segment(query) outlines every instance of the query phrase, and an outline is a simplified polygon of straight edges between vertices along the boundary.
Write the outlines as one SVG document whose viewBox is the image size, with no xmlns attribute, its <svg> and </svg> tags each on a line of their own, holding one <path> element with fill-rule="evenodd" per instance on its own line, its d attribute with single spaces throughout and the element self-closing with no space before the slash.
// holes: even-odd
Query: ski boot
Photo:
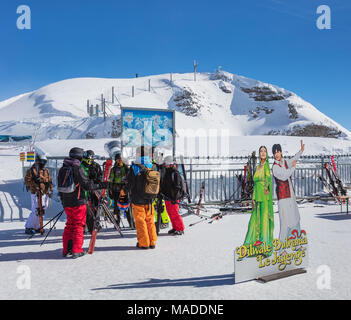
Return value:
<svg viewBox="0 0 351 320">
<path fill-rule="evenodd" d="M 63 257 L 71 256 L 72 255 L 73 241 L 74 240 L 69 240 L 68 243 L 67 253 L 63 254 Z"/>
<path fill-rule="evenodd" d="M 168 228 L 169 224 L 168 222 L 166 223 L 161 223 L 160 228 L 160 229 L 164 229 Z"/>
<path fill-rule="evenodd" d="M 25 234 L 32 235 L 36 234 L 36 231 L 34 229 L 30 228 L 25 228 Z"/>
<path fill-rule="evenodd" d="M 72 254 L 72 258 L 75 259 L 83 256 L 87 253 L 84 251 L 83 252 L 75 253 Z"/>
</svg>

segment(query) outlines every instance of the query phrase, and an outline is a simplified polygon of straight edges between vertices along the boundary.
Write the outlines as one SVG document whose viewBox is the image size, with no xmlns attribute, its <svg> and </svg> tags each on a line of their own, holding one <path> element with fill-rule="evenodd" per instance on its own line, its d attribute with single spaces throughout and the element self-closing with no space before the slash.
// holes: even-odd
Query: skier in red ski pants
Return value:
<svg viewBox="0 0 351 320">
<path fill-rule="evenodd" d="M 185 229 L 184 225 L 183 220 L 179 213 L 179 199 L 174 205 L 171 201 L 165 200 L 166 209 L 168 214 L 171 221 L 172 227 L 171 234 L 180 235 L 184 233 L 184 229 Z"/>
<path fill-rule="evenodd" d="M 84 191 L 90 191 L 107 188 L 109 182 L 101 182 L 97 184 L 87 178 L 81 164 L 84 150 L 75 146 L 69 153 L 69 157 L 64 159 L 63 165 L 58 174 L 58 181 L 60 181 L 60 175 L 61 169 L 64 174 L 66 169 L 71 168 L 71 172 L 73 173 L 73 181 L 76 187 L 73 192 L 59 192 L 61 202 L 67 216 L 67 220 L 63 236 L 63 251 L 62 253 L 64 257 L 71 256 L 72 254 L 72 258 L 78 258 L 84 255 L 84 250 L 82 249 L 84 237 L 84 228 L 86 221 L 87 204 Z M 68 173 L 67 174 L 61 175 L 61 177 L 67 177 Z"/>
<path fill-rule="evenodd" d="M 83 248 L 82 248 L 84 240 L 84 228 L 86 221 L 86 213 L 87 209 L 86 205 L 82 205 L 77 207 L 66 207 L 65 210 L 67 217 L 66 225 L 64 229 L 63 238 L 63 252 L 65 253 L 69 251 L 68 245 L 70 240 L 72 240 L 72 247 L 71 249 L 73 253 L 83 253 Z"/>
</svg>

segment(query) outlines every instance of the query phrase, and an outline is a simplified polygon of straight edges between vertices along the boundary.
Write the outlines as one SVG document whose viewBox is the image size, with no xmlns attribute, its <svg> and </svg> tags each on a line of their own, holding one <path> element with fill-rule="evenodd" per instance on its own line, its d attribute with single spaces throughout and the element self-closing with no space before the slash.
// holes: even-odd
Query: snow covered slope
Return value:
<svg viewBox="0 0 351 320">
<path fill-rule="evenodd" d="M 195 81 L 192 73 L 184 74 L 167 74 L 127 79 L 78 78 L 57 82 L 31 92 L 0 102 L 0 134 L 25 135 L 37 135 L 38 140 L 52 139 L 117 138 L 120 133 L 120 105 L 127 107 L 152 107 L 176 110 L 176 129 L 186 129 L 201 128 L 207 131 L 212 128 L 227 129 L 230 136 L 260 135 L 283 135 L 351 138 L 351 132 L 323 114 L 316 108 L 292 92 L 270 84 L 218 70 L 213 73 L 199 73 Z M 94 107 L 101 104 L 101 93 L 106 100 L 108 118 L 104 123 L 102 115 L 89 117 L 87 113 L 87 99 Z M 112 104 L 112 86 L 114 90 L 114 104 Z"/>
</svg>

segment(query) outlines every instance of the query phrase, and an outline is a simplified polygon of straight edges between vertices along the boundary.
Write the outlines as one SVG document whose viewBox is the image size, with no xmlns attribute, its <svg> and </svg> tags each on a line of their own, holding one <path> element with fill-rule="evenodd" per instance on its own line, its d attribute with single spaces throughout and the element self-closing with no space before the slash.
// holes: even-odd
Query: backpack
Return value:
<svg viewBox="0 0 351 320">
<path fill-rule="evenodd" d="M 150 169 L 141 164 L 134 164 L 137 165 L 141 170 L 141 172 L 137 174 L 140 175 L 142 179 L 141 188 L 141 192 L 144 198 L 151 200 L 152 200 L 156 197 L 159 192 L 160 184 L 160 172 L 154 170 L 155 166 L 154 166 Z"/>
<path fill-rule="evenodd" d="M 76 188 L 76 184 L 74 183 L 73 172 L 73 167 L 71 166 L 62 166 L 59 171 L 57 178 L 57 188 L 58 192 L 65 193 L 70 193 L 74 192 Z"/>
<path fill-rule="evenodd" d="M 167 168 L 164 175 L 162 186 L 162 190 L 165 196 L 171 200 L 169 201 L 175 202 L 179 200 L 182 200 L 186 195 L 186 191 L 184 180 L 178 170 L 174 168 Z"/>
</svg>

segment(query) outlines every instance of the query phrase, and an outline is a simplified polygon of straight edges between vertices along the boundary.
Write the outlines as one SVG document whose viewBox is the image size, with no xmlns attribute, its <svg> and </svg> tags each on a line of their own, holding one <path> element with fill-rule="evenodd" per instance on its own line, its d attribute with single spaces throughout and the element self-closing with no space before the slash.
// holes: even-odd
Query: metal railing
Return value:
<svg viewBox="0 0 351 320">
<path fill-rule="evenodd" d="M 192 202 L 196 202 L 199 196 L 202 181 L 205 181 L 204 203 L 216 203 L 231 200 L 240 200 L 241 189 L 238 177 L 244 173 L 245 158 L 237 158 L 241 161 L 222 164 L 225 168 L 220 168 L 218 163 L 186 163 L 185 166 L 190 195 Z M 295 193 L 297 198 L 309 198 L 319 194 L 325 193 L 322 182 L 320 181 L 319 176 L 326 177 L 326 172 L 322 169 L 326 158 L 320 158 L 313 161 L 306 161 L 306 159 L 299 160 L 298 165 L 292 177 Z M 345 184 L 351 184 L 351 158 L 343 158 L 336 161 L 337 170 L 341 180 Z M 56 186 L 56 179 L 58 171 L 62 164 L 63 157 L 48 157 L 48 162 L 47 167 L 53 180 L 54 186 Z M 276 199 L 275 188 L 275 182 L 272 178 L 273 188 L 273 198 Z M 29 167 L 23 167 L 23 177 L 24 177 Z M 104 162 L 105 158 L 101 158 L 96 161 L 101 164 Z"/>
</svg>

